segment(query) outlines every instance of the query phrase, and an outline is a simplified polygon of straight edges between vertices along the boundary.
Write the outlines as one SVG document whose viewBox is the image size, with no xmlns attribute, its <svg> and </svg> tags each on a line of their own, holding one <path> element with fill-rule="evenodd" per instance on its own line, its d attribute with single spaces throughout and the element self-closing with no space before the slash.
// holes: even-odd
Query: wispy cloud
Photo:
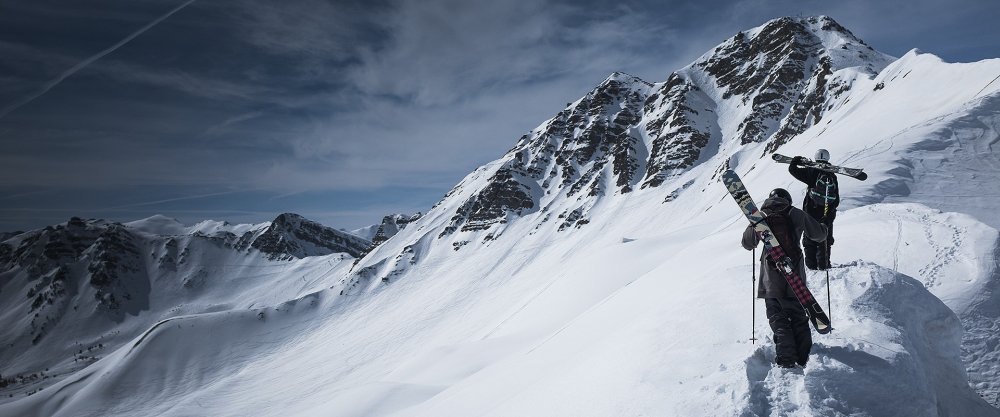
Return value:
<svg viewBox="0 0 1000 417">
<path fill-rule="evenodd" d="M 620 7 L 594 14 L 589 6 L 538 0 L 508 2 L 435 0 L 423 2 L 395 2 L 356 18 L 378 29 L 361 37 L 368 42 L 350 43 L 337 40 L 338 28 L 322 36 L 301 37 L 323 30 L 309 25 L 334 26 L 341 20 L 292 19 L 288 16 L 306 16 L 325 9 L 310 1 L 282 6 L 282 12 L 250 32 L 249 42 L 272 52 L 311 61 L 316 55 L 309 47 L 326 50 L 345 63 L 308 76 L 346 79 L 351 87 L 340 92 L 327 116 L 314 117 L 287 138 L 291 153 L 273 159 L 268 169 L 251 176 L 257 186 L 298 190 L 368 188 L 396 185 L 446 189 L 475 166 L 499 156 L 522 134 L 589 90 L 613 71 L 622 70 L 659 81 L 669 75 L 669 64 L 683 58 L 670 53 L 682 40 L 670 27 L 636 10 Z M 269 16 L 266 6 L 254 5 L 254 13 Z M 658 54 L 649 53 L 649 45 L 659 45 Z M 348 33 L 359 29 L 357 25 L 342 30 Z M 336 46 L 323 45 L 333 39 Z"/>
<path fill-rule="evenodd" d="M 224 131 L 228 127 L 251 120 L 258 118 L 264 115 L 265 111 L 250 111 L 252 112 L 243 113 L 226 119 L 221 122 L 210 127 L 203 132 L 203 135 L 214 135 Z"/>
<path fill-rule="evenodd" d="M 667 28 L 653 23 L 652 19 L 624 8 L 599 16 L 589 15 L 578 9 L 591 5 L 577 6 L 538 0 L 512 2 L 439 0 L 424 2 L 402 2 L 384 20 L 383 27 L 389 38 L 386 44 L 363 51 L 360 65 L 353 67 L 350 76 L 363 91 L 374 96 L 387 95 L 418 105 L 432 106 L 450 104 L 475 95 L 488 94 L 522 84 L 542 82 L 565 77 L 605 75 L 615 70 L 641 69 L 653 62 L 662 62 L 664 57 L 640 52 L 658 38 L 661 45 L 668 46 L 672 35 Z"/>
<path fill-rule="evenodd" d="M 268 0 L 249 0 L 240 2 L 235 15 L 244 41 L 276 56 L 294 58 L 295 66 L 288 69 L 303 76 L 322 77 L 339 70 L 340 65 L 356 62 L 359 49 L 377 42 L 384 34 L 379 32 L 376 23 L 389 7 L 387 3 L 379 0 L 365 1 L 298 0 L 291 2 L 276 2 Z"/>
<path fill-rule="evenodd" d="M 153 68 L 120 61 L 106 61 L 94 67 L 98 72 L 121 82 L 140 83 L 169 89 L 197 97 L 218 100 L 237 100 L 244 101 L 277 102 L 282 93 L 278 90 L 265 85 L 231 81 L 226 79 L 208 77 L 177 70 Z"/>
</svg>

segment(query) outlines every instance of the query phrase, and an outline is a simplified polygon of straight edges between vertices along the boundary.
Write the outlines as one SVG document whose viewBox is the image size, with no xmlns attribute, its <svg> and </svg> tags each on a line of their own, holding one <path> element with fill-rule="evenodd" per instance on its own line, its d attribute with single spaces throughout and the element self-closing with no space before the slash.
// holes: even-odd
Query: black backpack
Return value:
<svg viewBox="0 0 1000 417">
<path fill-rule="evenodd" d="M 819 171 L 814 184 L 808 189 L 808 195 L 816 207 L 823 207 L 827 205 L 831 205 L 836 206 L 839 201 L 839 192 L 835 174 L 823 171 Z"/>
<path fill-rule="evenodd" d="M 795 226 L 790 217 L 791 206 L 788 206 L 785 210 L 775 211 L 768 209 L 761 209 L 765 216 L 765 220 L 772 233 L 787 256 L 794 261 L 798 260 L 802 258 L 802 253 L 798 243 L 795 238 Z M 773 266 L 773 261 L 768 257 L 768 262 Z"/>
</svg>

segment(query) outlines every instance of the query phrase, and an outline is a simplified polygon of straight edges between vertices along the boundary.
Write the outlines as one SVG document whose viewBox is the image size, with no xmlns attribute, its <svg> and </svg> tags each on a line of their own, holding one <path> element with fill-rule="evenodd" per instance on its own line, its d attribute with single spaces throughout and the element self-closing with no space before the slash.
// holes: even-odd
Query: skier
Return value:
<svg viewBox="0 0 1000 417">
<path fill-rule="evenodd" d="M 807 187 L 802 209 L 813 218 L 826 225 L 828 232 L 826 241 L 815 242 L 807 239 L 803 243 L 806 267 L 812 270 L 824 270 L 830 268 L 830 251 L 834 242 L 833 231 L 833 223 L 836 216 L 836 210 L 839 204 L 839 187 L 836 174 L 811 167 L 801 166 L 806 159 L 798 155 L 792 159 L 788 171 L 797 179 L 805 183 Z M 818 149 L 815 154 L 814 160 L 818 162 L 829 162 L 830 154 L 826 149 Z"/>
<path fill-rule="evenodd" d="M 756 297 L 765 299 L 766 313 L 774 337 L 776 356 L 775 361 L 778 366 L 791 369 L 796 364 L 805 367 L 812 344 L 811 332 L 806 311 L 795 297 L 792 289 L 784 277 L 777 269 L 765 252 L 761 257 L 760 263 L 761 277 Z M 791 196 L 787 190 L 778 188 L 772 191 L 761 207 L 769 227 L 788 257 L 792 259 L 800 277 L 805 275 L 799 242 L 804 233 L 807 239 L 816 242 L 822 242 L 827 236 L 827 227 L 791 204 Z M 742 238 L 742 246 L 747 250 L 753 250 L 761 239 L 750 224 L 744 232 Z"/>
</svg>

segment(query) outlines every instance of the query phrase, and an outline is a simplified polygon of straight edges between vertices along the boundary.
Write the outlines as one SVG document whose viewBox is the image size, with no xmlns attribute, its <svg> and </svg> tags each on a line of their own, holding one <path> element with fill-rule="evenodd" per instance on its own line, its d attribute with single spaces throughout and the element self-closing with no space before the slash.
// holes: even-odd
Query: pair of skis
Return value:
<svg viewBox="0 0 1000 417">
<path fill-rule="evenodd" d="M 759 210 L 738 175 L 732 170 L 727 170 L 722 174 L 722 179 L 728 190 L 752 225 L 763 244 L 768 257 L 775 263 L 776 268 L 784 277 L 792 289 L 797 299 L 807 312 L 812 326 L 821 334 L 828 334 L 832 329 L 829 317 L 806 286 L 804 280 L 798 273 L 795 262 L 786 254 L 766 222 L 764 214 Z M 863 181 L 867 179 L 867 174 L 858 168 L 850 168 L 833 165 L 825 161 L 813 161 L 806 158 L 801 158 L 798 165 L 814 168 L 828 172 L 844 175 Z M 775 162 L 791 164 L 794 158 L 775 153 L 771 156 Z"/>
<path fill-rule="evenodd" d="M 733 170 L 728 170 L 723 173 L 722 178 L 724 184 L 754 228 L 758 236 L 764 245 L 764 249 L 768 256 L 775 264 L 777 269 L 784 277 L 792 289 L 795 296 L 808 313 L 810 322 L 819 334 L 828 334 L 832 329 L 830 319 L 805 285 L 803 278 L 799 276 L 795 263 L 784 251 L 765 220 L 764 215 L 757 207 L 738 175 Z"/>
<path fill-rule="evenodd" d="M 867 179 L 867 174 L 860 168 L 849 168 L 833 165 L 824 161 L 813 161 L 806 158 L 802 158 L 802 161 L 799 165 L 818 169 L 824 171 L 848 176 L 863 181 Z M 777 162 L 782 163 L 791 164 L 794 158 L 776 153 L 772 155 L 772 159 Z"/>
</svg>

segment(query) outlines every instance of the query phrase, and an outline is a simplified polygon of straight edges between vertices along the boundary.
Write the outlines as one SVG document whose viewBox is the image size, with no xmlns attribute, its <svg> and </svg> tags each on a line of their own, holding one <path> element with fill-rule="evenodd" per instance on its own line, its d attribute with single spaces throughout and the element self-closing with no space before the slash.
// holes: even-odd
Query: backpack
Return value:
<svg viewBox="0 0 1000 417">
<path fill-rule="evenodd" d="M 814 184 L 808 189 L 808 195 L 816 207 L 823 207 L 829 205 L 834 205 L 839 199 L 839 192 L 836 179 L 835 174 L 824 171 L 819 171 Z"/>
<path fill-rule="evenodd" d="M 765 221 L 774 236 L 785 253 L 790 258 L 794 261 L 796 261 L 802 258 L 802 253 L 798 243 L 795 238 L 795 226 L 790 217 L 791 205 L 784 210 L 778 211 L 773 211 L 769 209 L 763 209 L 762 211 L 765 215 Z M 774 262 L 768 257 L 768 263 L 773 266 Z"/>
</svg>

